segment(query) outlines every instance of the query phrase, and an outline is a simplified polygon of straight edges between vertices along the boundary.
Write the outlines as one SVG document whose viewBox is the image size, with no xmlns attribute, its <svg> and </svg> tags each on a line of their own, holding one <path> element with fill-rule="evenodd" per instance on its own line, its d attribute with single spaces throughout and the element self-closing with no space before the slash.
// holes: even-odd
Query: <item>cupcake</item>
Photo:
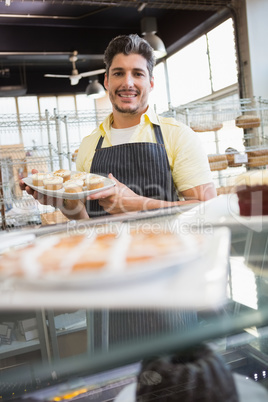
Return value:
<svg viewBox="0 0 268 402">
<path fill-rule="evenodd" d="M 63 186 L 63 178 L 61 177 L 52 176 L 43 180 L 45 190 L 60 190 Z"/>
<path fill-rule="evenodd" d="M 85 183 L 87 190 L 93 190 L 104 187 L 104 177 L 96 176 L 97 175 L 88 174 L 86 178 Z"/>
<path fill-rule="evenodd" d="M 63 184 L 64 190 L 67 193 L 76 193 L 81 192 L 83 191 L 83 187 L 84 183 L 83 180 L 78 180 L 80 179 L 75 180 L 71 180 L 73 179 L 67 181 Z"/>
<path fill-rule="evenodd" d="M 247 216 L 268 215 L 268 170 L 252 170 L 240 175 L 236 178 L 235 185 L 235 190 L 237 194 L 240 211 L 240 215 Z"/>
<path fill-rule="evenodd" d="M 53 174 L 55 176 L 63 178 L 63 182 L 68 181 L 66 180 L 70 180 L 71 176 L 71 171 L 66 169 L 59 169 L 61 170 L 54 171 Z"/>
<path fill-rule="evenodd" d="M 43 180 L 48 178 L 51 177 L 51 174 L 47 173 L 36 173 L 32 175 L 32 184 L 35 186 L 42 186 L 44 185 Z"/>
<path fill-rule="evenodd" d="M 85 185 L 85 181 L 87 174 L 86 172 L 77 172 L 79 173 L 75 173 L 71 174 L 71 180 L 81 180 L 83 181 L 83 185 Z"/>
</svg>

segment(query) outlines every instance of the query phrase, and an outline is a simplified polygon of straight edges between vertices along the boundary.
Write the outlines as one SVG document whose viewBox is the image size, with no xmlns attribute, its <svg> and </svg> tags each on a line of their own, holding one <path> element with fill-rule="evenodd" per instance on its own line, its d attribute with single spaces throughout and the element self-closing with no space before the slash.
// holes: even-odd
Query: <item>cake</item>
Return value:
<svg viewBox="0 0 268 402">
<path fill-rule="evenodd" d="M 231 370 L 224 361 L 219 353 L 213 351 L 208 345 L 202 345 L 186 349 L 173 355 L 163 355 L 147 359 L 142 362 L 141 368 L 138 374 L 136 392 L 136 402 L 142 402 L 160 401 L 171 402 L 209 402 L 238 402 L 239 400 Z"/>
<path fill-rule="evenodd" d="M 52 176 L 43 180 L 44 188 L 47 190 L 60 190 L 63 186 L 63 178 L 61 177 Z"/>
<path fill-rule="evenodd" d="M 104 177 L 94 175 L 90 174 L 88 174 L 86 178 L 85 183 L 87 190 L 93 190 L 104 187 Z"/>
<path fill-rule="evenodd" d="M 235 183 L 235 190 L 237 194 L 240 211 L 240 215 L 245 216 L 268 215 L 268 170 L 253 170 L 242 174 L 237 177 Z"/>
<path fill-rule="evenodd" d="M 71 176 L 71 180 L 76 180 L 78 179 L 83 181 L 83 185 L 85 185 L 85 181 L 87 174 L 86 172 L 79 172 L 75 173 L 72 173 Z"/>
<path fill-rule="evenodd" d="M 70 180 L 71 176 L 71 171 L 66 169 L 59 169 L 61 170 L 54 171 L 53 174 L 55 176 L 63 178 L 63 182 L 68 181 L 66 180 Z"/>
<path fill-rule="evenodd" d="M 35 186 L 42 186 L 44 185 L 43 180 L 48 178 L 51 177 L 51 174 L 47 173 L 36 173 L 32 175 L 32 184 Z"/>
<path fill-rule="evenodd" d="M 84 183 L 83 180 L 79 179 L 73 179 L 69 180 L 64 183 L 63 182 L 64 191 L 68 193 L 73 193 L 82 192 L 83 190 Z"/>
<path fill-rule="evenodd" d="M 239 128 L 247 129 L 252 128 L 256 128 L 260 126 L 260 119 L 258 116 L 254 115 L 240 115 L 242 116 L 238 116 L 235 120 L 235 125 Z"/>
</svg>

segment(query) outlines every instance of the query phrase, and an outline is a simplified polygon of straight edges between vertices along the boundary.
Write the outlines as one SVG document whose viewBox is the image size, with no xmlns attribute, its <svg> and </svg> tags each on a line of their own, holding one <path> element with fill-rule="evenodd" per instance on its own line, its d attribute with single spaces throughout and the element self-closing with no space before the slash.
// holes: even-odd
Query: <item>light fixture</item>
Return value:
<svg viewBox="0 0 268 402">
<path fill-rule="evenodd" d="M 99 83 L 97 79 L 92 81 L 91 80 L 86 88 L 86 95 L 90 96 L 90 97 L 95 99 L 103 97 L 106 95 L 104 87 Z"/>
<path fill-rule="evenodd" d="M 156 18 L 152 17 L 144 17 L 141 21 L 141 32 L 143 36 L 144 39 L 150 44 L 154 51 L 155 57 L 158 59 L 163 57 L 167 54 L 165 46 L 162 40 L 156 35 L 157 29 L 157 23 Z"/>
</svg>

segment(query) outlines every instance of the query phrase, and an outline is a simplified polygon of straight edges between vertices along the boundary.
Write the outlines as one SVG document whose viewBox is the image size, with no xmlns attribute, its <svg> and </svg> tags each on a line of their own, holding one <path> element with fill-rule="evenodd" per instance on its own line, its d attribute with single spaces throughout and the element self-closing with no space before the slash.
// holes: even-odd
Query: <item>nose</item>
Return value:
<svg viewBox="0 0 268 402">
<path fill-rule="evenodd" d="M 124 77 L 124 85 L 128 88 L 133 86 L 134 84 L 133 76 L 132 76 L 131 72 L 127 72 Z"/>
</svg>

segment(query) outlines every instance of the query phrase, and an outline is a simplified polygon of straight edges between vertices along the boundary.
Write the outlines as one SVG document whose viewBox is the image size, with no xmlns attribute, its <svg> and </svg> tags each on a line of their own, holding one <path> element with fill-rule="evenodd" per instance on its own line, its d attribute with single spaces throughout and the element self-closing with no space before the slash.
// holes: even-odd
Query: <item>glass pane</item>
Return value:
<svg viewBox="0 0 268 402">
<path fill-rule="evenodd" d="M 38 113 L 38 108 L 37 97 L 35 96 L 29 96 L 24 97 L 18 97 L 18 106 L 20 117 L 21 119 L 21 115 L 28 113 L 26 114 Z"/>
<path fill-rule="evenodd" d="M 15 98 L 13 97 L 0 97 L 0 114 L 16 114 L 16 107 Z"/>
<path fill-rule="evenodd" d="M 21 142 L 21 138 L 19 130 L 17 128 L 17 115 L 15 97 L 1 97 L 0 100 L 0 145 L 17 144 Z"/>
<path fill-rule="evenodd" d="M 209 46 L 209 50 L 212 74 L 213 91 L 216 91 L 225 87 L 233 84 L 237 82 L 237 74 L 236 55 L 234 35 L 232 20 L 231 18 L 211 31 L 207 34 Z"/>
<path fill-rule="evenodd" d="M 61 113 L 65 111 L 75 111 L 75 100 L 74 96 L 59 96 L 58 99 L 58 111 Z"/>
<path fill-rule="evenodd" d="M 209 68 L 207 54 L 206 37 L 203 36 L 175 54 L 168 59 L 167 60 L 171 101 L 172 106 L 178 106 L 192 101 L 207 95 L 211 94 L 211 88 L 209 76 Z"/>
<path fill-rule="evenodd" d="M 149 104 L 154 107 L 155 105 L 157 113 L 161 113 L 168 110 L 168 101 L 166 85 L 166 79 L 165 74 L 164 63 L 162 62 L 157 65 L 154 69 L 154 88 L 152 92 L 150 94 L 149 100 Z"/>
<path fill-rule="evenodd" d="M 95 106 L 94 99 L 93 99 L 89 97 L 85 94 L 80 94 L 82 95 L 76 95 L 76 99 L 77 109 L 79 111 L 90 111 L 95 110 Z"/>
<path fill-rule="evenodd" d="M 56 97 L 52 96 L 54 97 L 40 97 L 39 100 L 40 112 L 43 117 L 45 114 L 45 112 L 47 109 L 50 115 L 54 115 L 54 109 L 57 109 L 57 101 Z"/>
</svg>

